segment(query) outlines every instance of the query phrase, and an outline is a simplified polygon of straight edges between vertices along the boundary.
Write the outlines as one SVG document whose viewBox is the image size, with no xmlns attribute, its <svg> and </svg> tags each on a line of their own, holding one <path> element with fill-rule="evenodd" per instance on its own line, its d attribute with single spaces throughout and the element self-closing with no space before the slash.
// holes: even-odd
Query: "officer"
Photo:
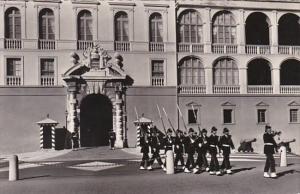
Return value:
<svg viewBox="0 0 300 194">
<path fill-rule="evenodd" d="M 232 174 L 230 163 L 230 158 L 229 158 L 231 150 L 230 149 L 230 148 L 233 149 L 233 153 L 235 148 L 232 139 L 230 134 L 229 136 L 229 131 L 226 127 L 225 129 L 224 127 L 223 132 L 224 135 L 220 137 L 220 146 L 222 150 L 223 154 L 223 161 L 221 167 L 222 171 L 226 171 L 227 174 Z"/>
<path fill-rule="evenodd" d="M 175 142 L 174 151 L 176 155 L 175 158 L 174 165 L 176 169 L 178 165 L 178 164 L 179 160 L 181 164 L 184 169 L 184 160 L 183 155 L 184 143 L 184 139 L 183 132 L 181 130 L 177 129 L 176 132 Z"/>
<path fill-rule="evenodd" d="M 217 135 L 217 129 L 216 127 L 212 127 L 211 132 L 211 134 L 209 138 L 208 137 L 209 148 L 210 156 L 211 154 L 210 170 L 209 174 L 212 175 L 216 174 L 216 175 L 220 176 L 221 174 L 221 172 L 219 170 L 219 163 L 217 158 L 219 142 L 219 137 Z"/>
<path fill-rule="evenodd" d="M 277 145 L 274 139 L 275 134 L 273 134 L 271 127 L 272 126 L 266 125 L 265 128 L 265 132 L 263 136 L 264 144 L 264 153 L 266 156 L 266 161 L 264 171 L 264 177 L 267 178 L 276 178 L 277 176 L 275 168 L 275 162 L 273 154 L 275 153 L 275 148 L 276 150 Z M 270 169 L 271 173 L 269 175 L 269 171 Z"/>
<path fill-rule="evenodd" d="M 114 146 L 115 144 L 116 136 L 115 132 L 111 130 L 109 133 L 110 148 L 112 150 L 116 149 L 115 148 Z"/>
<path fill-rule="evenodd" d="M 196 168 L 199 169 L 201 168 L 203 162 L 202 158 L 203 144 L 203 140 L 202 136 L 201 131 L 199 131 L 199 135 L 197 137 L 196 135 L 195 146 L 195 150 L 197 153 Z"/>
<path fill-rule="evenodd" d="M 158 163 L 162 168 L 162 169 L 166 169 L 165 168 L 161 159 L 159 152 L 160 152 L 161 142 L 158 131 L 159 130 L 155 127 L 157 126 L 153 126 L 152 130 L 151 128 L 151 132 L 150 143 L 152 156 L 149 163 L 151 163 L 150 164 L 147 169 L 150 170 L 152 170 L 152 166 L 154 163 L 156 159 Z"/>
<path fill-rule="evenodd" d="M 184 142 L 185 148 L 185 150 L 188 156 L 187 155 L 187 159 L 184 171 L 185 173 L 189 173 L 191 172 L 190 169 L 193 169 L 193 173 L 197 173 L 198 171 L 195 167 L 194 159 L 195 149 L 195 141 L 196 139 L 194 131 L 191 127 L 188 132 L 189 134 L 185 139 L 185 144 Z"/>
<path fill-rule="evenodd" d="M 141 130 L 140 143 L 141 149 L 141 153 L 143 154 L 141 163 L 140 164 L 140 170 L 144 170 L 145 169 L 145 165 L 146 165 L 148 169 L 148 167 L 150 163 L 149 162 L 149 132 L 145 129 L 142 128 Z"/>
</svg>

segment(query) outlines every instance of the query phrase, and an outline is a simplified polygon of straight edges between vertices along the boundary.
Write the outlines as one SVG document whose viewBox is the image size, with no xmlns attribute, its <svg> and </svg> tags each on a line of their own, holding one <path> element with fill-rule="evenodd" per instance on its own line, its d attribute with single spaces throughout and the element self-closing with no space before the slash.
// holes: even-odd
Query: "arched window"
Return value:
<svg viewBox="0 0 300 194">
<path fill-rule="evenodd" d="M 40 12 L 39 17 L 39 37 L 40 39 L 49 40 L 54 40 L 55 38 L 55 20 L 54 15 L 52 10 L 48 9 L 44 9 Z"/>
<path fill-rule="evenodd" d="M 21 15 L 19 9 L 18 9 L 14 7 L 8 9 L 5 14 L 5 26 L 6 28 L 5 33 L 5 37 L 11 39 L 21 39 Z"/>
<path fill-rule="evenodd" d="M 264 59 L 253 59 L 248 65 L 247 73 L 248 81 L 248 85 L 272 85 L 271 77 L 271 73 L 270 62 Z"/>
<path fill-rule="evenodd" d="M 205 85 L 205 74 L 203 66 L 201 62 L 198 58 L 194 57 L 187 57 L 181 61 L 179 68 L 179 76 L 180 74 L 179 81 L 179 85 Z"/>
<path fill-rule="evenodd" d="M 129 41 L 129 25 L 128 16 L 126 12 L 120 11 L 122 12 L 118 12 L 115 17 L 115 40 L 118 41 Z"/>
<path fill-rule="evenodd" d="M 214 64 L 213 71 L 213 77 L 214 85 L 238 85 L 239 83 L 239 78 L 238 69 L 236 64 L 234 60 L 229 58 L 224 58 L 219 60 Z"/>
<path fill-rule="evenodd" d="M 157 13 L 155 13 L 150 16 L 149 28 L 150 36 L 150 42 L 163 42 L 163 23 L 161 14 Z"/>
<path fill-rule="evenodd" d="M 289 59 L 282 63 L 280 71 L 280 85 L 300 85 L 300 61 L 298 60 L 293 59 Z"/>
<path fill-rule="evenodd" d="M 235 44 L 236 42 L 236 25 L 233 14 L 231 12 L 225 11 L 223 11 L 218 13 L 214 16 L 213 23 L 213 43 L 228 44 Z"/>
<path fill-rule="evenodd" d="M 92 27 L 92 21 L 93 21 L 91 12 L 86 10 L 82 10 L 78 15 L 78 40 L 93 40 Z"/>
<path fill-rule="evenodd" d="M 249 15 L 246 20 L 245 32 L 246 38 L 246 44 L 253 45 L 269 45 L 270 40 L 269 39 L 269 31 L 270 21 L 268 17 L 268 16 L 263 13 L 259 12 L 254 12 Z"/>
<path fill-rule="evenodd" d="M 202 22 L 200 15 L 197 11 L 191 10 L 189 10 L 185 12 L 180 16 L 179 21 L 180 38 L 179 42 L 184 43 L 202 43 L 203 41 L 202 37 L 203 33 L 202 26 L 203 25 Z"/>
<path fill-rule="evenodd" d="M 279 23 L 278 30 L 278 41 L 279 45 L 300 45 L 300 35 L 299 37 L 300 31 L 300 17 L 294 14 L 289 13 L 284 15 L 279 19 L 278 25 Z"/>
</svg>

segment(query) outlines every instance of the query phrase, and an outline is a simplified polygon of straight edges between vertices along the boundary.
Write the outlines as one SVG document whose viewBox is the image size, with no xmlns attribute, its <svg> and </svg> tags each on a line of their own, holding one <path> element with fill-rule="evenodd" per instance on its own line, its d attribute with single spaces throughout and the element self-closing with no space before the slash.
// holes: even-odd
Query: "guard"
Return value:
<svg viewBox="0 0 300 194">
<path fill-rule="evenodd" d="M 175 155 L 176 153 L 174 164 L 175 168 L 177 168 L 178 164 L 179 160 L 181 164 L 183 169 L 184 169 L 184 160 L 183 156 L 184 146 L 184 138 L 183 133 L 180 129 L 176 130 L 175 144 L 174 149 Z"/>
<path fill-rule="evenodd" d="M 190 169 L 193 169 L 193 173 L 197 173 L 198 171 L 195 167 L 194 159 L 195 149 L 195 141 L 196 139 L 194 131 L 191 127 L 188 132 L 189 132 L 189 134 L 185 139 L 185 144 L 184 142 L 185 148 L 185 150 L 187 154 L 188 155 L 187 160 L 184 171 L 185 173 L 189 173 L 191 172 Z"/>
<path fill-rule="evenodd" d="M 217 135 L 217 129 L 216 127 L 212 127 L 211 132 L 211 134 L 209 138 L 208 137 L 209 148 L 210 156 L 211 154 L 210 170 L 209 174 L 211 175 L 215 175 L 215 174 L 219 176 L 221 175 L 221 173 L 219 169 L 219 163 L 217 157 L 219 142 L 219 137 Z"/>
<path fill-rule="evenodd" d="M 277 176 L 275 168 L 275 160 L 273 155 L 277 146 L 277 145 L 274 139 L 275 134 L 272 131 L 271 126 L 267 125 L 265 127 L 265 132 L 263 136 L 264 144 L 264 153 L 266 156 L 266 161 L 264 169 L 264 177 L 267 178 L 276 178 Z M 271 172 L 269 175 L 269 171 Z"/>
<path fill-rule="evenodd" d="M 158 132 L 158 130 L 155 125 L 151 130 L 150 143 L 152 156 L 149 162 L 150 164 L 147 168 L 148 170 L 152 170 L 152 166 L 154 163 L 156 159 L 158 163 L 162 168 L 162 169 L 166 169 L 165 168 L 161 159 L 160 154 L 161 141 Z"/>
<path fill-rule="evenodd" d="M 230 134 L 229 136 L 229 131 L 226 127 L 225 129 L 224 127 L 223 132 L 224 135 L 220 137 L 220 146 L 222 150 L 223 154 L 223 161 L 221 167 L 222 171 L 227 173 L 228 174 L 232 174 L 230 163 L 230 155 L 231 149 L 233 149 L 233 153 L 235 148 L 232 139 Z"/>
<path fill-rule="evenodd" d="M 147 169 L 150 164 L 149 161 L 149 134 L 146 130 L 145 132 L 143 129 L 141 131 L 142 133 L 140 137 L 140 139 L 141 153 L 143 154 L 141 163 L 140 164 L 140 170 L 144 170 L 146 169 L 145 166 L 146 165 Z"/>
<path fill-rule="evenodd" d="M 164 139 L 164 144 L 165 152 L 166 154 L 168 150 L 173 150 L 173 147 L 175 142 L 173 137 L 172 136 L 172 129 L 168 128 L 170 129 L 167 129 L 167 134 L 165 138 Z M 166 171 L 166 163 L 165 161 L 163 170 Z"/>
</svg>

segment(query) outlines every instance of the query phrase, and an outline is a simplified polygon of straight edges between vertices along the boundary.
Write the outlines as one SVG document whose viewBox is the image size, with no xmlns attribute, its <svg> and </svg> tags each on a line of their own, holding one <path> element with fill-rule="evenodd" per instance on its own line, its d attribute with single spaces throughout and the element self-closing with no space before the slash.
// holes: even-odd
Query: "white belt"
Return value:
<svg viewBox="0 0 300 194">
<path fill-rule="evenodd" d="M 216 145 L 209 145 L 212 147 L 216 147 Z"/>
<path fill-rule="evenodd" d="M 273 143 L 264 143 L 264 145 L 273 145 Z"/>
<path fill-rule="evenodd" d="M 226 144 L 221 144 L 223 145 L 221 146 L 230 147 L 230 145 Z"/>
</svg>

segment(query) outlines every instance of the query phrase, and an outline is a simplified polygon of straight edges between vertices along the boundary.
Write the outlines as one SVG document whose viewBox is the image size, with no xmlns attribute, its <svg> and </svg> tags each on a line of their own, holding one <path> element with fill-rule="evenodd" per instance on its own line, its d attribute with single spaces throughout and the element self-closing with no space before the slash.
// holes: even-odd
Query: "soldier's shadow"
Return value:
<svg viewBox="0 0 300 194">
<path fill-rule="evenodd" d="M 291 169 L 293 170 L 289 170 L 277 173 L 277 178 L 284 176 L 288 174 L 300 173 L 300 171 L 295 170 Z"/>
<path fill-rule="evenodd" d="M 244 171 L 252 170 L 253 169 L 257 167 L 250 167 L 248 168 L 244 168 L 234 169 L 232 170 L 232 174 L 234 174 Z"/>
</svg>

